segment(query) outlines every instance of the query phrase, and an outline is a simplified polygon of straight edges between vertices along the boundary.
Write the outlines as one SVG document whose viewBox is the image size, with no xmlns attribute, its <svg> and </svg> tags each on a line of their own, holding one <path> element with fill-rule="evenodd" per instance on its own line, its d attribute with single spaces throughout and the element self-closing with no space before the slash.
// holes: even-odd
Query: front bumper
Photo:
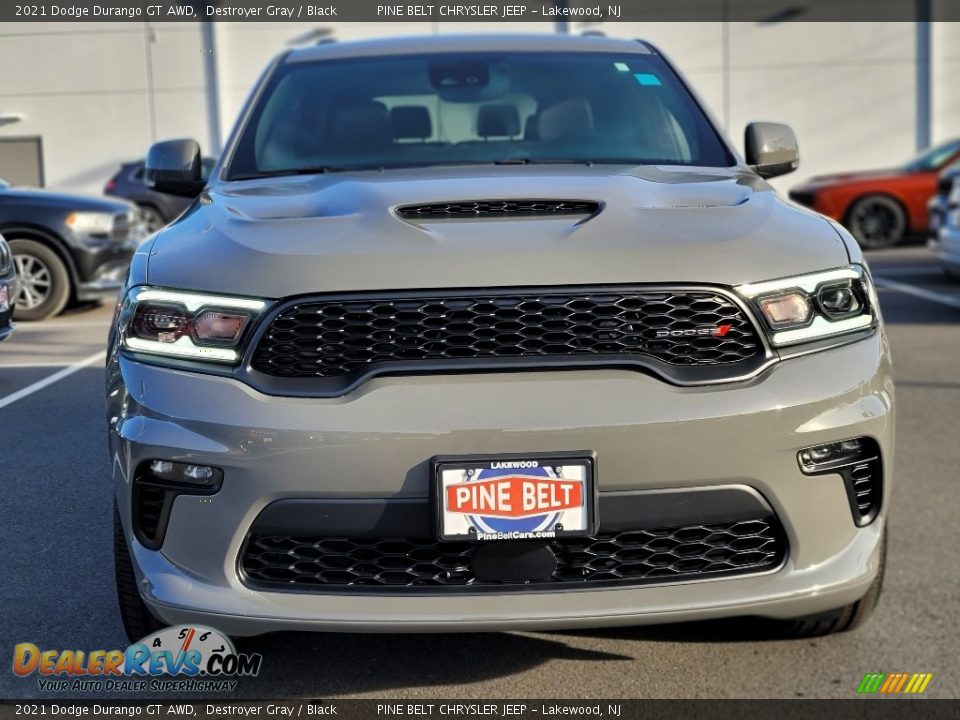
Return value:
<svg viewBox="0 0 960 720">
<path fill-rule="evenodd" d="M 951 224 L 941 227 L 938 233 L 936 241 L 928 244 L 930 248 L 938 259 L 955 274 L 960 274 L 960 225 Z"/>
<path fill-rule="evenodd" d="M 115 297 L 123 287 L 129 266 L 137 247 L 137 240 L 132 235 L 127 239 L 119 241 L 74 236 L 70 249 L 76 269 L 76 279 L 75 294 L 77 300 L 83 302 Z"/>
<path fill-rule="evenodd" d="M 795 460 L 800 447 L 867 435 L 878 440 L 884 457 L 884 497 L 890 497 L 893 442 L 893 388 L 885 337 L 880 333 L 855 344 L 784 361 L 750 382 L 703 388 L 679 388 L 638 372 L 613 370 L 377 378 L 345 397 L 326 399 L 280 398 L 263 395 L 235 380 L 149 366 L 119 355 L 108 366 L 110 439 L 116 494 L 146 603 L 166 622 L 204 622 L 236 636 L 288 629 L 355 631 L 447 631 L 565 628 L 665 622 L 742 615 L 793 617 L 843 606 L 863 596 L 877 572 L 884 513 L 868 526 L 857 528 L 839 475 L 805 476 Z M 276 500 L 303 498 L 351 499 L 426 498 L 429 494 L 429 459 L 435 455 L 513 454 L 588 449 L 597 453 L 599 493 L 736 485 L 755 489 L 775 511 L 787 538 L 790 553 L 779 570 L 755 575 L 615 588 L 469 593 L 283 592 L 249 588 L 238 573 L 238 557 L 252 523 L 265 507 Z M 174 501 L 163 548 L 150 551 L 131 536 L 130 476 L 141 462 L 156 458 L 214 465 L 224 469 L 223 489 L 211 496 L 181 495 Z"/>
<path fill-rule="evenodd" d="M 128 256 L 123 253 L 120 258 L 111 260 L 98 267 L 89 280 L 77 284 L 76 294 L 79 301 L 90 301 L 117 297 L 124 284 L 128 267 L 133 253 Z"/>
<path fill-rule="evenodd" d="M 16 275 L 11 272 L 8 276 L 0 276 L 0 297 L 0 341 L 6 340 L 13 332 L 15 327 L 12 321 L 14 307 L 12 300 L 17 296 L 18 290 Z"/>
</svg>

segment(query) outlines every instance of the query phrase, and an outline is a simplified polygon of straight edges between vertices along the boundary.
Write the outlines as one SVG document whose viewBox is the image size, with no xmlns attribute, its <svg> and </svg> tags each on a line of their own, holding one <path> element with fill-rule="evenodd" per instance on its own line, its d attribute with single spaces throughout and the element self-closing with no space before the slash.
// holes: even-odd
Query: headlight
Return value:
<svg viewBox="0 0 960 720">
<path fill-rule="evenodd" d="M 877 320 L 874 312 L 875 296 L 867 271 L 857 264 L 846 268 L 758 283 L 744 284 L 735 288 L 738 294 L 753 305 L 765 322 L 772 345 L 781 347 L 820 340 L 872 328 Z"/>
<path fill-rule="evenodd" d="M 119 322 L 123 347 L 131 351 L 163 356 L 228 363 L 236 363 L 240 356 L 240 348 L 246 332 L 268 305 L 266 301 L 257 299 L 210 295 L 145 287 L 138 287 L 131 290 L 124 302 Z"/>
<path fill-rule="evenodd" d="M 114 218 L 111 213 L 91 212 L 72 212 L 67 218 L 65 222 L 76 234 L 83 235 L 109 236 L 113 230 Z"/>
</svg>

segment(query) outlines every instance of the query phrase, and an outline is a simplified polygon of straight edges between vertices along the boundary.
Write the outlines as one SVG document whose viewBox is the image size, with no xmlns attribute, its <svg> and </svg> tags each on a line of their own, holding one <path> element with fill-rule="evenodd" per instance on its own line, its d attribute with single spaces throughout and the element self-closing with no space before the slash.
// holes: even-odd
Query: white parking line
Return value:
<svg viewBox="0 0 960 720">
<path fill-rule="evenodd" d="M 874 280 L 876 285 L 881 288 L 885 288 L 951 307 L 960 308 L 960 297 L 951 295 L 944 295 L 911 285 L 894 281 L 881 277 L 875 277 Z"/>
<path fill-rule="evenodd" d="M 58 361 L 42 361 L 34 362 L 12 363 L 3 363 L 0 357 L 0 370 L 7 369 L 24 369 L 47 368 L 53 367 L 60 368 L 64 367 L 70 364 L 68 360 Z"/>
<path fill-rule="evenodd" d="M 20 390 L 0 399 L 0 409 L 9 405 L 59 381 L 88 366 L 105 359 L 106 355 L 105 351 L 100 351 L 38 381 Z"/>
</svg>

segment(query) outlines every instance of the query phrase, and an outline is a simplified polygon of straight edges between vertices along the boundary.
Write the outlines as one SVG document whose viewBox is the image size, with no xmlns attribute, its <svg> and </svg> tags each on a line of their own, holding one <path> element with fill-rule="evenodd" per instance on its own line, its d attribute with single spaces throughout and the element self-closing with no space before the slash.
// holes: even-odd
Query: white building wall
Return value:
<svg viewBox="0 0 960 720">
<path fill-rule="evenodd" d="M 642 37 L 656 44 L 677 64 L 739 148 L 745 123 L 761 119 L 793 124 L 801 144 L 801 169 L 774 182 L 783 189 L 815 173 L 896 165 L 913 155 L 915 139 L 915 27 L 913 23 L 683 23 L 609 23 L 599 28 L 611 36 Z M 197 24 L 36 23 L 0 25 L 0 67 L 18 69 L 0 74 L 0 114 L 22 113 L 24 121 L 0 127 L 0 136 L 42 135 L 48 188 L 96 193 L 120 162 L 140 156 L 154 139 L 193 136 L 209 151 L 201 33 Z M 310 23 L 217 23 L 215 30 L 223 138 L 266 61 L 305 33 L 322 26 Z M 960 23 L 934 23 L 933 139 L 936 143 L 960 132 Z M 434 32 L 552 31 L 552 23 L 508 24 L 360 23 L 330 25 L 339 39 Z"/>
<path fill-rule="evenodd" d="M 0 126 L 0 137 L 41 136 L 43 141 L 44 172 L 47 188 L 98 193 L 119 163 L 140 156 L 155 138 L 176 135 L 205 136 L 203 75 L 198 71 L 200 55 L 199 35 L 194 25 L 163 25 L 154 38 L 146 24 L 106 23 L 8 23 L 0 25 L 0 114 L 23 114 L 23 121 Z"/>
</svg>

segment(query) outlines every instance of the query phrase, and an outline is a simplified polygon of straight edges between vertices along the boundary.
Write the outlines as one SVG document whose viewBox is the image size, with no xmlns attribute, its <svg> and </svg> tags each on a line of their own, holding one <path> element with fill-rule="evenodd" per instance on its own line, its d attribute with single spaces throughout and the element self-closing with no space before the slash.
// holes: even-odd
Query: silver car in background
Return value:
<svg viewBox="0 0 960 720">
<path fill-rule="evenodd" d="M 942 198 L 942 220 L 935 240 L 931 242 L 932 249 L 940 260 L 945 273 L 952 278 L 960 279 L 960 174 L 955 173 L 951 177 L 952 184 Z"/>
<path fill-rule="evenodd" d="M 235 636 L 290 630 L 395 632 L 526 630 L 642 624 L 749 615 L 772 619 L 798 637 L 850 629 L 867 619 L 880 593 L 893 462 L 894 396 L 889 350 L 868 268 L 854 239 L 838 224 L 782 200 L 764 180 L 797 168 L 797 142 L 787 126 L 756 122 L 747 128 L 742 160 L 665 57 L 648 43 L 592 37 L 524 36 L 435 37 L 321 45 L 287 52 L 271 64 L 253 92 L 209 182 L 201 179 L 199 147 L 186 139 L 155 144 L 146 163 L 155 188 L 198 198 L 184 215 L 149 239 L 136 253 L 111 334 L 107 372 L 109 443 L 116 502 L 114 547 L 120 604 L 127 633 L 137 639 L 162 624 L 205 623 Z"/>
</svg>

